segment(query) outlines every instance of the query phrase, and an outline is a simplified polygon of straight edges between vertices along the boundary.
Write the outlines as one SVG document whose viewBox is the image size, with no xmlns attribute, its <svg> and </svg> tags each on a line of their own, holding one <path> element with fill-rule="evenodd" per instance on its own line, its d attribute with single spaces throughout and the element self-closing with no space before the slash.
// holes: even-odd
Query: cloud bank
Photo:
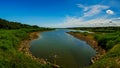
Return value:
<svg viewBox="0 0 120 68">
<path fill-rule="evenodd" d="M 65 21 L 64 22 L 60 24 L 56 24 L 57 26 L 55 27 L 63 27 L 61 28 L 70 27 L 98 27 L 113 26 L 120 26 L 120 17 L 116 18 L 110 18 L 108 17 L 115 14 L 115 12 L 110 9 L 109 8 L 111 7 L 104 5 L 97 5 L 85 6 L 81 4 L 77 4 L 77 6 L 83 10 L 83 16 L 78 17 L 74 16 L 66 16 Z M 102 12 L 106 13 L 100 17 L 101 16 L 99 16 L 101 12 Z M 92 19 L 86 20 L 88 17 Z M 93 17 L 96 15 L 98 15 L 98 17 Z"/>
<path fill-rule="evenodd" d="M 66 20 L 64 23 L 60 24 L 57 25 L 58 28 L 58 26 L 63 28 L 68 27 L 101 27 L 104 26 L 102 27 L 109 26 L 120 26 L 120 19 L 116 18 L 107 19 L 103 17 L 104 18 L 98 18 L 85 21 L 83 18 L 82 18 L 68 17 L 67 15 Z M 112 20 L 112 24 L 111 22 Z"/>
</svg>

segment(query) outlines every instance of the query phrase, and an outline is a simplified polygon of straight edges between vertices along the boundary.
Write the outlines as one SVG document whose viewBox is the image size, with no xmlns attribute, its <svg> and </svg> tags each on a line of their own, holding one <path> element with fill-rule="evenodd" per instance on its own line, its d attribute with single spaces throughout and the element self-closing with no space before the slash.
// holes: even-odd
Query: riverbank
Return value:
<svg viewBox="0 0 120 68">
<path fill-rule="evenodd" d="M 38 62 L 32 59 L 31 58 L 31 57 L 26 55 L 24 51 L 24 53 L 20 51 L 18 51 L 20 46 L 20 42 L 26 39 L 30 40 L 29 39 L 29 33 L 36 31 L 39 31 L 35 29 L 10 29 L 12 30 L 1 29 L 0 32 L 0 68 L 39 68 L 37 67 L 42 68 L 52 68 L 51 65 L 47 64 L 41 64 Z M 25 41 L 26 43 L 28 42 L 26 41 Z"/>
<path fill-rule="evenodd" d="M 47 64 L 52 66 L 50 67 L 56 68 L 60 68 L 60 66 L 55 64 L 51 63 L 48 61 L 42 58 L 38 58 L 32 55 L 32 53 L 30 51 L 30 42 L 33 40 L 38 38 L 40 36 L 37 36 L 41 33 L 39 32 L 33 32 L 29 34 L 29 38 L 25 40 L 21 41 L 20 46 L 18 50 L 19 51 L 30 57 L 34 60 L 40 63 L 41 64 L 46 65 L 47 65 Z"/>
<path fill-rule="evenodd" d="M 86 41 L 90 46 L 91 44 L 91 48 L 92 46 L 96 51 L 96 55 L 95 56 L 91 58 L 91 63 L 94 63 L 98 60 L 103 56 L 105 55 L 106 51 L 106 50 L 99 46 L 98 45 L 97 41 L 95 40 L 91 34 L 85 35 L 81 33 L 73 32 L 66 32 L 69 34 L 81 40 L 82 40 Z"/>
</svg>

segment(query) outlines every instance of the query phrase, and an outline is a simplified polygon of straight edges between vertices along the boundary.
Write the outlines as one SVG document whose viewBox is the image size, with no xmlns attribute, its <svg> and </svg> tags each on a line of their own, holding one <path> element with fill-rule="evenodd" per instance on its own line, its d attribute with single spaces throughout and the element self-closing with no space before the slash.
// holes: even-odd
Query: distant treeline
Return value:
<svg viewBox="0 0 120 68">
<path fill-rule="evenodd" d="M 8 29 L 6 30 L 15 29 L 22 29 L 20 28 L 25 29 L 35 29 L 44 30 L 42 31 L 47 30 L 51 30 L 51 28 L 40 27 L 36 25 L 34 25 L 22 24 L 19 22 L 14 22 L 8 21 L 4 19 L 1 19 L 0 17 L 0 29 Z"/>
<path fill-rule="evenodd" d="M 110 32 L 119 31 L 120 29 L 120 27 L 116 26 L 110 26 L 108 27 L 80 27 L 72 28 L 68 28 L 70 29 L 83 30 L 87 30 L 95 32 Z"/>
<path fill-rule="evenodd" d="M 36 25 L 33 25 L 33 26 L 25 24 L 22 24 L 18 22 L 12 22 L 2 19 L 0 19 L 0 28 L 3 29 L 14 29 L 27 28 L 40 28 Z"/>
</svg>

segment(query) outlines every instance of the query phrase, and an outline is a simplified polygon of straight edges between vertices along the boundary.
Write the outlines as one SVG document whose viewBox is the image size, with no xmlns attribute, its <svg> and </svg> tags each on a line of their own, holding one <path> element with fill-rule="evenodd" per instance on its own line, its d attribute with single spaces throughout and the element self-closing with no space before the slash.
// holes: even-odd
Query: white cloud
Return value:
<svg viewBox="0 0 120 68">
<path fill-rule="evenodd" d="M 54 26 L 58 28 L 59 27 L 63 28 L 66 27 L 73 27 L 76 26 L 74 27 L 79 26 L 77 27 L 82 26 L 79 24 L 83 24 L 80 22 L 82 22 L 82 18 L 79 18 L 67 16 L 66 17 L 63 23 L 58 24 L 54 24 L 57 26 Z"/>
<path fill-rule="evenodd" d="M 84 15 L 80 17 L 71 16 L 73 17 L 70 16 L 66 16 L 66 17 L 63 23 L 59 24 L 54 24 L 54 26 L 58 28 L 59 27 L 63 27 L 61 28 L 68 27 L 94 27 L 109 26 L 120 26 L 120 17 L 108 19 L 109 17 L 108 18 L 109 15 L 104 15 L 101 17 L 97 16 L 99 17 L 91 19 L 90 20 L 86 20 L 87 17 L 93 17 L 93 16 L 98 14 L 103 11 L 103 9 L 104 11 L 105 9 L 107 14 L 114 14 L 114 12 L 112 10 L 106 10 L 107 9 L 109 8 L 109 6 L 101 5 L 95 5 L 89 6 L 85 6 L 81 4 L 77 4 L 78 7 L 83 8 L 84 14 L 83 12 Z M 110 22 L 111 20 L 112 22 L 113 23 Z"/>
<path fill-rule="evenodd" d="M 120 26 L 120 20 L 116 20 L 116 19 L 120 19 L 118 18 L 120 17 L 116 18 L 107 19 L 106 16 L 104 16 L 100 18 L 93 19 L 85 21 L 83 17 L 79 17 L 79 18 L 67 16 L 65 21 L 63 22 L 65 23 L 57 24 L 56 28 L 57 27 L 63 27 L 61 28 L 68 27 L 95 27 L 108 26 Z M 109 22 L 112 21 L 112 23 Z"/>
<path fill-rule="evenodd" d="M 88 7 L 87 7 L 81 4 L 77 4 L 77 5 L 79 8 L 83 8 L 84 10 L 85 11 L 86 11 L 90 8 Z"/>
<path fill-rule="evenodd" d="M 106 13 L 111 15 L 114 14 L 114 11 L 110 10 L 106 10 Z"/>
<path fill-rule="evenodd" d="M 101 5 L 95 5 L 89 6 L 85 6 L 81 4 L 77 4 L 78 7 L 83 8 L 84 14 L 83 18 L 84 17 L 88 17 L 96 15 L 100 13 L 101 11 L 109 8 L 109 6 Z"/>
</svg>

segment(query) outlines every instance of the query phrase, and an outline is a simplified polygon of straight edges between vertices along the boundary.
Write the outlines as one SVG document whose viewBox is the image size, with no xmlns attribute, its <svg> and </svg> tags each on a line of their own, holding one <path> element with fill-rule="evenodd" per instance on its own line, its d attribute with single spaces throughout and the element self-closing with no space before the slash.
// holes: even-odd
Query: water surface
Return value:
<svg viewBox="0 0 120 68">
<path fill-rule="evenodd" d="M 43 32 L 39 34 L 39 38 L 34 40 L 30 43 L 31 47 L 30 50 L 34 56 L 38 57 L 43 58 L 53 63 L 55 63 L 63 67 L 64 68 L 81 68 L 85 66 L 88 66 L 90 63 L 90 58 L 94 56 L 95 54 L 95 50 L 91 47 L 84 41 L 78 39 L 66 33 L 69 30 L 53 30 L 55 31 L 51 31 Z"/>
</svg>

